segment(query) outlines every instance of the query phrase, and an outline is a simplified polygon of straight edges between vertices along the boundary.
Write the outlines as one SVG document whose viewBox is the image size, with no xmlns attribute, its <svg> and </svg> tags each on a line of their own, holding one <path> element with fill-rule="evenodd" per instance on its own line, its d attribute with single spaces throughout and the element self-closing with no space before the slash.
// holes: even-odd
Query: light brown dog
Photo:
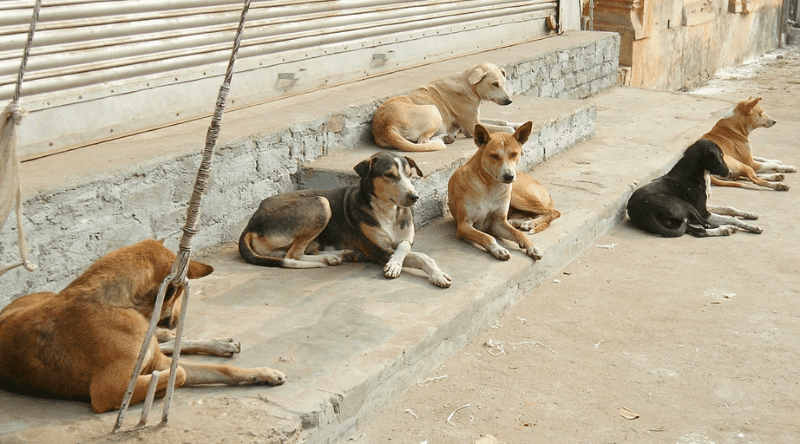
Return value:
<svg viewBox="0 0 800 444">
<path fill-rule="evenodd" d="M 757 157 L 753 157 L 749 135 L 756 128 L 770 128 L 777 122 L 765 113 L 758 103 L 762 98 L 752 98 L 740 102 L 728 113 L 707 133 L 700 138 L 710 140 L 720 147 L 723 152 L 723 158 L 731 173 L 727 178 L 732 180 L 724 180 L 715 176 L 710 177 L 713 185 L 747 188 L 746 184 L 734 181 L 740 178 L 745 178 L 757 185 L 779 191 L 785 191 L 789 189 L 788 185 L 778 182 L 783 179 L 783 175 L 774 173 L 793 173 L 797 171 L 796 167 L 782 165 L 779 160 L 770 160 Z M 760 175 L 756 173 L 773 173 L 768 175 Z"/>
<path fill-rule="evenodd" d="M 382 104 L 374 113 L 372 128 L 376 143 L 383 148 L 393 148 L 405 151 L 434 151 L 443 149 L 445 145 L 453 142 L 459 130 L 469 137 L 477 124 L 481 123 L 492 132 L 501 131 L 512 133 L 522 124 L 496 120 L 482 120 L 479 116 L 480 102 L 491 101 L 501 105 L 509 105 L 512 101 L 505 87 L 506 81 L 506 72 L 492 63 L 483 63 L 451 76 L 439 79 L 407 95 L 391 98 Z"/>
<path fill-rule="evenodd" d="M 11 391 L 40 396 L 67 398 L 90 398 L 92 411 L 100 413 L 119 408 L 124 397 L 131 374 L 147 330 L 160 284 L 169 274 L 176 255 L 157 241 L 148 240 L 114 251 L 99 259 L 85 272 L 59 293 L 37 293 L 18 298 L 0 312 L 0 384 Z M 205 384 L 282 384 L 286 378 L 281 372 L 267 368 L 243 369 L 231 366 L 193 364 L 182 360 L 177 368 L 176 387 Z M 154 369 L 160 372 L 156 396 L 163 397 L 167 388 L 171 359 L 162 352 L 155 337 L 150 345 L 130 403 L 143 402 Z M 180 295 L 175 289 L 167 289 L 161 318 L 166 321 L 174 314 L 173 305 Z M 213 267 L 191 260 L 187 276 L 191 279 L 209 275 Z M 201 348 L 206 353 L 229 355 L 233 352 L 229 344 L 217 352 L 214 346 Z M 218 343 L 231 343 L 221 339 Z"/>
<path fill-rule="evenodd" d="M 516 242 L 535 261 L 543 256 L 527 236 L 508 222 L 509 208 L 512 197 L 512 184 L 517 176 L 516 167 L 522 153 L 522 147 L 530 135 L 533 123 L 527 122 L 518 128 L 515 133 L 491 133 L 481 125 L 476 125 L 474 140 L 479 149 L 465 164 L 454 172 L 449 181 L 448 188 L 449 208 L 457 224 L 457 237 L 480 245 L 498 259 L 507 261 L 510 257 L 509 252 L 499 244 L 492 235 Z M 552 207 L 552 200 L 546 190 L 532 178 L 527 178 L 521 185 L 524 192 L 516 193 L 526 216 L 536 216 L 540 210 L 547 214 L 540 222 L 517 219 L 518 226 L 528 226 L 540 232 L 559 214 Z"/>
</svg>

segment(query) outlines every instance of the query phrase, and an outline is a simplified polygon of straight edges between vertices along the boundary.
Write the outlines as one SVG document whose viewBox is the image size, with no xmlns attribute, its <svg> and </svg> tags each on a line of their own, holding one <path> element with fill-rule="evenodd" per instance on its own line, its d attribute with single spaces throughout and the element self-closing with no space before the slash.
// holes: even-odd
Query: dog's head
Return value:
<svg viewBox="0 0 800 444">
<path fill-rule="evenodd" d="M 683 158 L 687 162 L 691 163 L 705 172 L 722 177 L 726 177 L 731 173 L 728 167 L 724 162 L 722 150 L 714 143 L 705 139 L 700 139 L 688 148 L 684 153 Z"/>
<path fill-rule="evenodd" d="M 734 119 L 741 122 L 746 127 L 748 132 L 752 131 L 756 128 L 771 128 L 777 121 L 765 113 L 760 106 L 759 102 L 763 99 L 759 97 L 755 98 L 750 97 L 749 99 L 739 102 L 734 109 L 729 112 L 726 117 Z"/>
<path fill-rule="evenodd" d="M 514 134 L 499 132 L 491 133 L 480 124 L 476 125 L 474 133 L 474 142 L 479 148 L 476 154 L 480 156 L 480 164 L 485 172 L 498 182 L 509 184 L 516 179 L 516 168 L 522 154 L 522 147 L 530 135 L 533 123 L 529 121 L 519 127 Z"/>
<path fill-rule="evenodd" d="M 77 279 L 67 287 L 78 291 L 82 299 L 96 301 L 104 305 L 129 308 L 133 308 L 149 319 L 152 313 L 159 288 L 163 280 L 170 274 L 176 254 L 164 246 L 162 242 L 154 240 L 147 240 L 115 250 L 99 259 Z M 167 288 L 160 316 L 162 320 L 169 318 L 172 314 L 174 304 L 183 291 L 175 288 Z M 195 261 L 190 261 L 187 273 L 187 278 L 194 279 L 208 275 L 214 270 L 211 266 Z"/>
<path fill-rule="evenodd" d="M 506 74 L 505 70 L 492 63 L 484 63 L 474 67 L 468 77 L 468 80 L 482 101 L 490 101 L 502 105 L 508 105 L 512 103 L 510 96 L 506 88 Z"/>
<path fill-rule="evenodd" d="M 382 150 L 369 158 L 357 164 L 354 169 L 360 178 L 360 188 L 362 193 L 366 193 L 379 201 L 388 202 L 401 207 L 412 207 L 420 198 L 411 181 L 414 170 L 420 178 L 423 174 L 414 161 L 410 157 L 398 156 Z"/>
</svg>

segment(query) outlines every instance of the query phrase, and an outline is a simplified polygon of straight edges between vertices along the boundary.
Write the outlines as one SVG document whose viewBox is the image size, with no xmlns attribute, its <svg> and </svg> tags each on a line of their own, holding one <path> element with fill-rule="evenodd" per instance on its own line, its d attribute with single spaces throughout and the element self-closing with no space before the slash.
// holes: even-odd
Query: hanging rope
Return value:
<svg viewBox="0 0 800 444">
<path fill-rule="evenodd" d="M 0 267 L 0 276 L 13 268 L 22 266 L 29 271 L 37 270 L 37 266 L 28 260 L 28 248 L 23 229 L 22 194 L 19 167 L 20 163 L 17 153 L 17 140 L 16 127 L 20 124 L 24 114 L 19 103 L 22 83 L 31 48 L 40 9 L 40 0 L 36 0 L 22 59 L 18 73 L 16 85 L 12 101 L 5 109 L 0 117 L 0 122 L 3 126 L 0 130 L 0 229 L 1 231 L 15 201 L 19 254 L 22 262 Z"/>
<path fill-rule="evenodd" d="M 177 290 L 183 289 L 183 298 L 179 317 L 162 418 L 162 425 L 168 422 L 169 412 L 180 354 L 182 335 L 191 292 L 188 280 L 186 276 L 192 252 L 191 242 L 193 237 L 198 231 L 197 227 L 202 201 L 210 176 L 214 151 L 218 137 L 223 113 L 233 74 L 233 68 L 242 38 L 246 16 L 250 6 L 250 0 L 245 0 L 235 38 L 231 55 L 223 83 L 220 88 L 213 117 L 207 133 L 204 151 L 187 212 L 187 217 L 179 247 L 178 255 L 170 273 L 161 284 L 154 308 L 149 327 L 144 340 L 113 430 L 118 431 L 121 426 L 143 364 L 144 358 L 158 322 L 166 291 L 169 286 L 178 287 Z M 152 397 L 145 402 L 151 402 Z"/>
</svg>

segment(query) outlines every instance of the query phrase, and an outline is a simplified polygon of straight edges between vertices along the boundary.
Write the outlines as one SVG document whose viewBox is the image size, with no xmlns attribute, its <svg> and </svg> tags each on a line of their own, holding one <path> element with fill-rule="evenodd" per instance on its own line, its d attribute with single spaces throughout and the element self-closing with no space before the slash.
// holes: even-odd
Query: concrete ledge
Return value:
<svg viewBox="0 0 800 444">
<path fill-rule="evenodd" d="M 279 387 L 209 387 L 176 390 L 169 427 L 130 433 L 123 438 L 108 437 L 116 414 L 93 415 L 87 403 L 43 400 L 0 392 L 0 432 L 12 442 L 220 442 L 223 438 L 249 442 L 294 443 L 341 443 L 399 394 L 431 372 L 508 309 L 584 251 L 623 217 L 625 204 L 632 190 L 666 171 L 689 144 L 706 131 L 732 104 L 691 95 L 615 87 L 591 100 L 597 108 L 597 130 L 594 138 L 551 159 L 535 168 L 533 175 L 548 188 L 562 214 L 547 230 L 532 237 L 545 255 L 536 264 L 514 246 L 508 246 L 513 257 L 505 263 L 456 238 L 454 222 L 446 217 L 420 230 L 413 249 L 429 254 L 455 281 L 450 289 L 437 289 L 424 277 L 409 270 L 395 280 L 384 279 L 381 267 L 366 262 L 311 270 L 292 270 L 255 267 L 241 262 L 233 246 L 204 259 L 215 267 L 215 273 L 193 284 L 194 293 L 187 322 L 188 337 L 234 337 L 242 342 L 242 353 L 231 359 L 186 357 L 196 362 L 228 362 L 240 366 L 271 366 L 288 374 L 287 384 Z M 258 427 L 240 428 L 237 417 L 259 418 Z M 139 408 L 135 406 L 128 415 L 131 425 L 137 420 Z"/>
<path fill-rule="evenodd" d="M 523 155 L 518 169 L 526 171 L 543 162 L 592 137 L 595 131 L 596 110 L 593 103 L 578 100 L 534 98 L 518 96 L 510 106 L 490 104 L 483 105 L 482 116 L 520 122 L 532 120 L 534 125 L 531 135 L 523 148 Z M 418 227 L 444 216 L 447 205 L 447 184 L 452 173 L 466 162 L 477 150 L 472 139 L 461 137 L 442 151 L 405 154 L 412 157 L 426 176 L 415 180 L 415 186 L 421 198 L 415 209 L 415 222 Z M 328 189 L 358 183 L 358 177 L 352 167 L 381 149 L 370 143 L 351 150 L 324 157 L 303 165 L 298 175 L 298 182 L 301 189 Z"/>
<path fill-rule="evenodd" d="M 192 241 L 197 250 L 210 250 L 235 240 L 260 201 L 269 195 L 298 188 L 294 177 L 302 164 L 361 145 L 371 143 L 370 116 L 382 100 L 484 61 L 493 61 L 509 70 L 511 92 L 515 95 L 580 98 L 615 85 L 619 36 L 611 33 L 577 32 L 422 66 L 350 84 L 236 110 L 231 107 L 224 117 L 209 188 L 204 198 L 199 234 Z M 23 163 L 21 168 L 27 235 L 32 260 L 41 268 L 34 274 L 17 269 L 0 278 L 0 308 L 16 296 L 39 291 L 57 291 L 102 254 L 145 238 L 164 238 L 169 247 L 176 248 L 209 123 L 203 119 Z M 0 263 L 5 264 L 17 261 L 16 224 L 11 217 L 0 234 Z"/>
</svg>

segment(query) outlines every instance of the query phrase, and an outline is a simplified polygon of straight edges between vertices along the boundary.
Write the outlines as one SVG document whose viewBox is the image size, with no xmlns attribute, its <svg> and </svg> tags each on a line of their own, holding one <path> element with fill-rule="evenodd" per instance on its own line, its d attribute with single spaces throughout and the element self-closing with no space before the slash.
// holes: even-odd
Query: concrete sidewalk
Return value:
<svg viewBox="0 0 800 444">
<path fill-rule="evenodd" d="M 359 426 L 458 351 L 499 316 L 573 260 L 622 219 L 625 201 L 635 187 L 657 176 L 675 161 L 680 152 L 732 105 L 727 101 L 690 95 L 616 87 L 588 100 L 597 106 L 597 130 L 593 139 L 537 167 L 532 174 L 549 189 L 562 216 L 548 230 L 533 237 L 545 258 L 535 263 L 512 245 L 512 259 L 504 263 L 456 238 L 453 220 L 447 217 L 419 231 L 414 249 L 429 254 L 454 279 L 451 289 L 437 289 L 421 275 L 406 271 L 397 280 L 387 280 L 375 264 L 349 264 L 317 270 L 291 270 L 260 268 L 243 264 L 233 246 L 204 260 L 215 267 L 215 273 L 193 285 L 195 292 L 187 325 L 189 337 L 232 337 L 242 342 L 242 353 L 231 359 L 187 357 L 195 361 L 224 362 L 240 366 L 270 366 L 287 373 L 288 381 L 281 387 L 191 388 L 176 391 L 169 427 L 108 437 L 116 414 L 92 415 L 86 403 L 33 399 L 0 391 L 0 442 L 85 442 L 90 441 L 219 442 L 332 443 L 355 432 Z M 127 415 L 132 423 L 139 417 L 137 406 Z M 152 415 L 155 419 L 162 404 L 158 401 Z"/>
<path fill-rule="evenodd" d="M 800 349 L 800 231 L 797 226 L 800 173 L 784 175 L 790 191 L 782 192 L 713 187 L 710 204 L 731 206 L 760 215 L 755 223 L 764 230 L 760 235 L 738 232 L 729 237 L 668 239 L 642 232 L 625 220 L 514 306 L 443 365 L 419 379 L 431 381 L 414 386 L 347 440 L 358 444 L 387 443 L 472 444 L 489 434 L 497 439 L 491 443 L 746 444 L 799 443 L 800 370 L 796 364 Z M 603 187 L 617 188 L 615 180 L 631 183 L 653 170 L 644 160 L 663 163 L 674 145 L 686 146 L 679 136 L 652 139 L 642 131 L 680 134 L 688 99 L 696 98 L 704 106 L 761 97 L 763 110 L 778 121 L 772 128 L 755 130 L 751 136 L 754 154 L 797 166 L 800 162 L 800 47 L 762 57 L 759 62 L 726 72 L 703 88 L 679 97 L 625 90 L 640 101 L 623 102 L 620 89 L 598 97 L 597 137 L 589 144 L 572 151 L 535 171 L 537 176 L 546 177 L 552 191 L 566 195 L 565 184 L 582 185 L 611 206 L 612 199 L 599 191 Z M 606 172 L 583 182 L 571 163 L 584 160 L 626 175 Z M 623 116 L 653 112 L 637 104 L 649 104 L 667 117 L 656 126 L 650 116 L 626 125 Z M 577 201 L 568 212 L 598 209 Z M 707 131 L 709 125 L 689 130 L 693 140 Z M 638 416 L 622 416 L 623 406 Z M 638 147 L 625 136 L 640 140 Z"/>
</svg>

